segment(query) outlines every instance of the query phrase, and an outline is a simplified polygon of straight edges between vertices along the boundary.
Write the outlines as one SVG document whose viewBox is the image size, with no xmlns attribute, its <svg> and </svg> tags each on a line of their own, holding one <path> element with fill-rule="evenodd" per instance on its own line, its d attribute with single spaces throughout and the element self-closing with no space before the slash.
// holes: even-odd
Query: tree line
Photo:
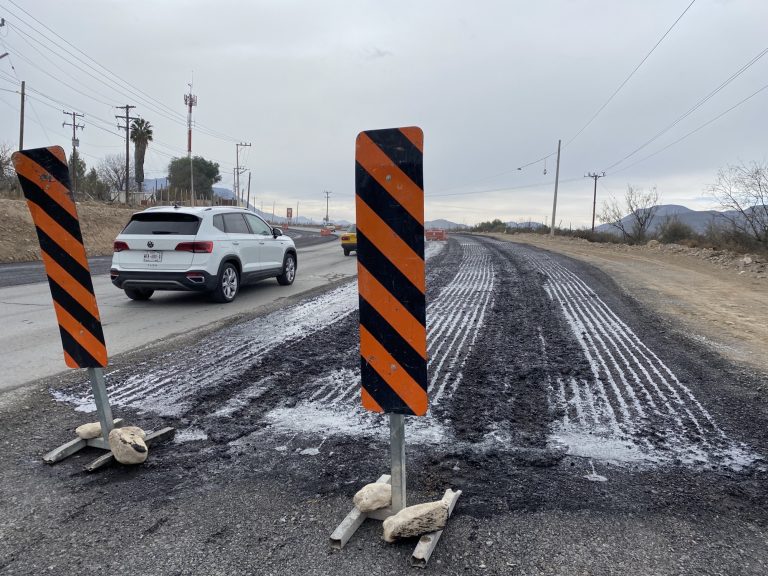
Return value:
<svg viewBox="0 0 768 576">
<path fill-rule="evenodd" d="M 614 233 L 585 230 L 557 229 L 558 234 L 582 237 L 592 241 L 615 242 L 619 241 L 631 244 L 643 243 L 653 239 L 666 243 L 682 243 L 690 245 L 732 249 L 738 251 L 751 251 L 768 252 L 768 163 L 753 162 L 729 165 L 719 170 L 715 182 L 706 188 L 710 196 L 724 211 L 710 221 L 704 234 L 699 234 L 676 216 L 669 216 L 658 222 L 657 214 L 662 195 L 656 187 L 644 189 L 628 183 L 622 198 L 612 197 L 605 201 L 597 215 L 599 221 L 610 226 Z M 478 223 L 472 230 L 479 232 L 502 232 L 522 231 L 548 234 L 551 228 L 545 224 L 512 229 L 499 219 Z"/>
<path fill-rule="evenodd" d="M 137 118 L 130 125 L 130 138 L 134 145 L 134 153 L 126 171 L 125 154 L 106 155 L 94 165 L 89 167 L 76 149 L 69 155 L 68 162 L 77 200 L 90 199 L 109 202 L 117 202 L 122 192 L 128 191 L 127 203 L 135 199 L 153 195 L 156 190 L 145 190 L 144 163 L 147 149 L 153 138 L 153 127 L 146 119 Z M 188 158 L 172 158 L 168 164 L 166 185 L 163 189 L 163 199 L 183 201 L 189 199 L 193 179 L 196 200 L 213 201 L 213 185 L 221 180 L 219 164 L 199 156 L 194 156 L 191 163 Z M 0 142 L 0 191 L 11 196 L 21 196 L 11 159 L 14 147 Z"/>
</svg>

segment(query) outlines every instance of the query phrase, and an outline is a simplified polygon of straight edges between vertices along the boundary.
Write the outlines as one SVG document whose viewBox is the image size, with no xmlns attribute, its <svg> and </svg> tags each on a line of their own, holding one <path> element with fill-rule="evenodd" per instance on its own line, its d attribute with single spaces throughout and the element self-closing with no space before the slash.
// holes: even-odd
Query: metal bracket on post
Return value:
<svg viewBox="0 0 768 576">
<path fill-rule="evenodd" d="M 392 487 L 392 501 L 390 507 L 380 509 L 370 512 L 362 512 L 356 506 L 351 510 L 330 536 L 330 546 L 335 549 L 342 549 L 366 519 L 382 521 L 389 517 L 394 515 L 407 506 L 406 491 L 405 427 L 404 422 L 404 416 L 400 414 L 389 414 L 390 427 L 391 475 L 383 475 L 376 480 L 377 483 L 389 483 Z M 412 555 L 410 561 L 411 566 L 425 568 L 444 530 L 441 530 L 421 535 Z M 456 503 L 462 492 L 459 490 L 452 493 L 452 497 L 449 503 L 448 516 L 450 518 Z M 447 496 L 452 491 L 445 491 Z"/>
<path fill-rule="evenodd" d="M 100 437 L 89 439 L 77 438 L 45 454 L 42 459 L 49 464 L 53 464 L 70 456 L 87 447 L 97 448 L 109 452 L 99 457 L 85 467 L 85 471 L 93 471 L 111 462 L 113 457 L 109 443 L 109 433 L 115 428 L 122 427 L 123 419 L 114 419 L 108 399 L 103 369 L 99 367 L 88 367 L 88 372 L 102 433 Z M 148 431 L 145 440 L 147 446 L 174 436 L 175 430 L 171 428 L 164 428 L 156 432 Z"/>
</svg>

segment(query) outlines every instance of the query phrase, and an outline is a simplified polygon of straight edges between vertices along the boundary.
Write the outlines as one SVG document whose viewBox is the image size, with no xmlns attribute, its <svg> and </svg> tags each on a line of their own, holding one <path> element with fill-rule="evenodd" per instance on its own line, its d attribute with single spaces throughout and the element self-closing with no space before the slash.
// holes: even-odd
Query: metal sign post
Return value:
<svg viewBox="0 0 768 576">
<path fill-rule="evenodd" d="M 48 463 L 57 462 L 88 446 L 109 450 L 109 433 L 114 427 L 122 425 L 120 420 L 113 420 L 107 394 L 103 370 L 108 361 L 101 321 L 81 232 L 77 209 L 72 195 L 70 176 L 64 151 L 60 146 L 25 150 L 14 153 L 12 159 L 36 229 L 58 323 L 66 366 L 73 368 L 87 368 L 101 427 L 101 438 L 85 439 L 77 438 L 46 454 L 43 458 Z M 146 436 L 145 442 L 157 441 L 166 437 L 174 431 L 171 427 Z M 91 470 L 111 460 L 111 452 L 85 468 Z"/>
<path fill-rule="evenodd" d="M 342 548 L 366 518 L 382 521 L 406 508 L 405 416 L 424 416 L 428 410 L 424 238 L 423 134 L 417 126 L 391 129 L 366 131 L 359 134 L 356 143 L 356 211 L 360 332 L 361 398 L 363 407 L 370 411 L 389 414 L 390 431 L 391 475 L 384 475 L 377 481 L 391 483 L 391 502 L 389 507 L 366 513 L 354 508 L 331 535 L 331 546 Z M 412 558 L 414 565 L 425 566 L 443 531 L 423 535 Z M 461 491 L 457 491 L 449 505 L 451 512 Z"/>
<path fill-rule="evenodd" d="M 108 449 L 108 444 L 109 434 L 113 428 L 113 420 L 112 413 L 107 394 L 104 375 L 102 368 L 89 367 L 87 370 L 89 375 L 102 433 L 102 437 Z"/>
<path fill-rule="evenodd" d="M 405 431 L 404 416 L 400 414 L 389 414 L 390 432 L 391 472 L 392 500 L 391 507 L 394 512 L 398 512 L 407 506 L 406 499 L 406 468 L 405 445 Z"/>
</svg>

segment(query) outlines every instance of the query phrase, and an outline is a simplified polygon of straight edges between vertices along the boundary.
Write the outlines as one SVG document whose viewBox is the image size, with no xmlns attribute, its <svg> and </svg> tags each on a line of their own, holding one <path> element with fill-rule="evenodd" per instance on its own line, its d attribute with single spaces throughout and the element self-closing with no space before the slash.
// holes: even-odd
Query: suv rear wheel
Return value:
<svg viewBox="0 0 768 576">
<path fill-rule="evenodd" d="M 217 286 L 212 293 L 212 299 L 217 302 L 224 303 L 228 303 L 233 301 L 238 293 L 239 285 L 239 277 L 237 269 L 233 264 L 228 262 L 224 264 L 218 277 Z"/>
<path fill-rule="evenodd" d="M 287 253 L 284 258 L 283 271 L 281 275 L 277 276 L 277 280 L 280 285 L 291 285 L 295 279 L 296 269 L 296 257 L 291 253 Z"/>
<path fill-rule="evenodd" d="M 153 289 L 141 288 L 125 288 L 124 290 L 126 294 L 130 299 L 138 301 L 146 301 L 153 295 L 154 291 Z"/>
</svg>

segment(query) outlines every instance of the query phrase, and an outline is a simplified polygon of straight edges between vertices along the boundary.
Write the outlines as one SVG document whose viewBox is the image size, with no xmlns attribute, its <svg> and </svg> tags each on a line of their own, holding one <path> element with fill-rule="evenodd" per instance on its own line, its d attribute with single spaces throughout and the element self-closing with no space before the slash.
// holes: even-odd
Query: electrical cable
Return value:
<svg viewBox="0 0 768 576">
<path fill-rule="evenodd" d="M 659 138 L 697 110 L 729 84 L 752 66 L 768 53 L 768 48 L 765 48 L 722 83 L 675 120 L 651 138 L 620 159 L 604 169 L 603 171 L 608 171 L 622 163 Z"/>
<path fill-rule="evenodd" d="M 569 146 L 579 136 L 584 132 L 622 89 L 629 81 L 639 69 L 648 59 L 656 49 L 688 11 L 697 0 L 692 0 L 685 9 L 677 18 L 640 62 L 635 67 L 619 86 L 618 86 L 610 96 L 579 131 L 565 143 L 565 147 Z"/>
<path fill-rule="evenodd" d="M 429 198 L 451 196 L 456 196 L 480 194 L 486 193 L 510 191 L 534 188 L 538 188 L 544 186 L 549 186 L 553 185 L 553 181 L 547 181 L 534 184 L 521 185 L 517 186 L 488 189 L 446 194 L 442 193 L 429 194 L 425 194 L 425 198 Z M 559 184 L 569 183 L 583 180 L 579 177 L 577 178 L 572 178 L 559 181 Z"/>
<path fill-rule="evenodd" d="M 151 109 L 155 108 L 166 109 L 165 113 L 157 112 L 175 122 L 185 124 L 185 116 L 127 81 L 98 62 L 76 46 L 64 38 L 24 9 L 12 0 L 8 0 L 14 7 L 26 15 L 63 42 L 99 67 L 101 71 L 96 68 L 63 46 L 51 39 L 49 35 L 41 33 L 37 28 L 25 20 L 16 13 L 13 14 L 18 20 L 44 38 L 95 72 L 103 76 L 112 82 L 122 84 L 121 89 L 130 92 L 134 98 L 144 101 L 146 106 Z M 221 140 L 236 142 L 240 140 L 202 124 L 195 125 L 199 132 Z M 147 104 L 152 101 L 157 104 Z"/>
<path fill-rule="evenodd" d="M 709 125 L 713 123 L 751 99 L 768 88 L 768 83 L 762 87 L 715 117 L 697 127 L 671 143 L 631 164 L 613 172 L 613 174 L 621 172 L 639 164 L 660 153 L 693 135 Z"/>
</svg>

